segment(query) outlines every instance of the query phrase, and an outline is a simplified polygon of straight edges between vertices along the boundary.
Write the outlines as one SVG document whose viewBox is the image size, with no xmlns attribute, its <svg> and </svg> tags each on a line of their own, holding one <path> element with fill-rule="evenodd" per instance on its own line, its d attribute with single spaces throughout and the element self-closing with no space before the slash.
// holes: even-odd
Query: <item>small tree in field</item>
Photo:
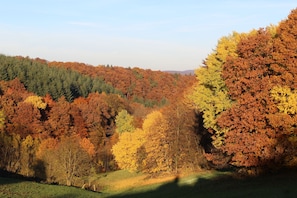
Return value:
<svg viewBox="0 0 297 198">
<path fill-rule="evenodd" d="M 91 168 L 91 161 L 89 156 L 87 152 L 80 146 L 79 139 L 76 137 L 67 137 L 63 138 L 58 146 L 57 153 L 57 158 L 61 167 L 56 167 L 61 169 L 61 177 L 62 175 L 65 181 L 66 179 L 66 185 L 70 186 L 72 185 L 75 178 L 75 177 L 80 176 L 88 175 L 89 172 Z"/>
</svg>

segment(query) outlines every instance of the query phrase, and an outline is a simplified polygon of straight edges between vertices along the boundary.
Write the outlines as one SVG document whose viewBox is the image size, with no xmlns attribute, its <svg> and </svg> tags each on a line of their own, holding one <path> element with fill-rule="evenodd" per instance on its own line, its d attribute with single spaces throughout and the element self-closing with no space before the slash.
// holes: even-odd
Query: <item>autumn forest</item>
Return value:
<svg viewBox="0 0 297 198">
<path fill-rule="evenodd" d="M 195 75 L 174 74 L 165 72 L 105 65 L 94 66 L 75 62 L 52 62 L 39 58 L 0 55 L 0 170 L 34 178 L 49 183 L 78 186 L 82 186 L 90 175 L 124 169 L 133 172 L 142 172 L 154 176 L 200 171 L 204 169 L 218 169 L 227 168 L 247 174 L 259 174 L 266 171 L 276 171 L 283 168 L 293 168 L 297 166 L 297 51 L 297 10 L 292 10 L 288 17 L 277 25 L 272 25 L 245 33 L 234 32 L 218 41 L 216 47 L 205 59 L 202 65 L 195 70 Z"/>
</svg>

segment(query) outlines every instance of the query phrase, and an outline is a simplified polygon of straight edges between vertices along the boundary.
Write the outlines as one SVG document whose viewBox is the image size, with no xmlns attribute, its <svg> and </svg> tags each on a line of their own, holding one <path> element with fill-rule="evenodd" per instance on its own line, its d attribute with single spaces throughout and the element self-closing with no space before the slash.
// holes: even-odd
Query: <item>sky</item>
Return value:
<svg viewBox="0 0 297 198">
<path fill-rule="evenodd" d="M 49 61 L 80 62 L 95 66 L 100 65 L 109 65 L 125 67 L 136 67 L 154 70 L 174 70 L 179 71 L 197 69 L 212 51 L 221 37 L 227 36 L 233 32 L 248 32 L 253 29 L 258 29 L 272 24 L 276 25 L 287 17 L 291 10 L 297 7 L 296 0 L 178 0 L 10 0 L 1 2 L 0 23 L 0 54 L 11 56 L 28 56 L 32 58 L 38 57 Z"/>
</svg>

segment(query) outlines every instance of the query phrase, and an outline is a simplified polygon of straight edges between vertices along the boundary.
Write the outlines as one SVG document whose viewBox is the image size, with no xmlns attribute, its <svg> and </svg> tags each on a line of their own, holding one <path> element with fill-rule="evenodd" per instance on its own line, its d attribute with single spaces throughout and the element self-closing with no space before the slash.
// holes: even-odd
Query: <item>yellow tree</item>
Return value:
<svg viewBox="0 0 297 198">
<path fill-rule="evenodd" d="M 145 133 L 144 131 L 140 129 L 136 129 L 135 131 L 131 132 L 125 132 L 119 135 L 119 140 L 112 148 L 112 152 L 118 165 L 121 169 L 125 169 L 131 171 L 129 172 L 133 172 L 141 170 L 142 166 L 143 157 L 143 153 L 141 149 L 145 141 Z"/>
<path fill-rule="evenodd" d="M 45 109 L 47 105 L 43 100 L 42 97 L 33 95 L 34 96 L 28 96 L 24 101 L 24 102 L 32 104 L 35 107 L 41 109 Z"/>
<path fill-rule="evenodd" d="M 36 157 L 36 151 L 38 146 L 38 142 L 35 138 L 34 140 L 31 135 L 28 135 L 26 138 L 21 141 L 20 150 L 21 154 L 20 154 L 21 172 L 19 172 L 23 175 L 28 176 L 34 176 L 34 170 L 33 170 L 35 155 Z"/>
<path fill-rule="evenodd" d="M 146 153 L 146 157 L 144 162 L 145 166 L 145 171 L 154 174 L 164 173 L 173 171 L 174 167 L 173 163 L 174 157 L 172 154 L 170 146 L 170 142 L 167 135 L 167 131 L 169 127 L 167 121 L 163 115 L 160 111 L 154 111 L 148 115 L 144 121 L 143 125 L 143 129 L 145 133 L 146 139 L 144 146 Z"/>
<path fill-rule="evenodd" d="M 127 110 L 121 110 L 116 117 L 116 121 L 115 119 L 116 125 L 116 131 L 120 134 L 124 132 L 131 132 L 135 130 L 135 126 L 134 128 L 133 123 L 134 119 L 133 116 L 128 113 Z"/>
<path fill-rule="evenodd" d="M 270 94 L 273 99 L 276 103 L 278 110 L 275 114 L 271 114 L 268 118 L 271 125 L 280 133 L 282 133 L 282 138 L 277 141 L 282 144 L 281 145 L 286 151 L 286 156 L 285 163 L 292 166 L 296 166 L 297 164 L 296 148 L 297 148 L 296 126 L 297 120 L 297 90 L 291 88 L 287 86 L 275 86 L 270 90 Z"/>
<path fill-rule="evenodd" d="M 0 129 L 4 128 L 5 122 L 5 114 L 3 110 L 0 110 Z"/>
<path fill-rule="evenodd" d="M 236 52 L 237 46 L 241 38 L 246 35 L 233 32 L 233 34 L 225 37 L 223 37 L 219 40 L 216 48 L 206 59 L 203 66 L 199 67 L 195 72 L 197 78 L 197 82 L 193 88 L 193 92 L 189 96 L 193 103 L 194 107 L 203 113 L 204 126 L 206 129 L 210 129 L 214 131 L 213 139 L 214 139 L 213 145 L 219 148 L 222 144 L 225 131 L 220 128 L 217 123 L 217 119 L 222 112 L 231 107 L 232 101 L 229 97 L 228 90 L 222 77 L 223 66 L 226 61 L 227 57 L 235 57 L 237 56 Z"/>
</svg>

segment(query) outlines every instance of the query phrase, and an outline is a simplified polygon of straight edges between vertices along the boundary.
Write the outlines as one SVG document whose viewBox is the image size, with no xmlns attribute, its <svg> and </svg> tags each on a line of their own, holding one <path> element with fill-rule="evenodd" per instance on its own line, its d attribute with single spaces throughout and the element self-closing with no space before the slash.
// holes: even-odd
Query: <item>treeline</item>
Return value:
<svg viewBox="0 0 297 198">
<path fill-rule="evenodd" d="M 17 78 L 24 84 L 27 90 L 32 92 L 40 96 L 44 96 L 48 93 L 54 100 L 58 100 L 60 97 L 64 96 L 67 101 L 72 101 L 76 98 L 81 97 L 87 97 L 91 93 L 96 93 L 94 92 L 103 93 L 101 92 L 110 93 L 121 94 L 120 90 L 117 90 L 111 85 L 105 82 L 102 78 L 96 77 L 91 78 L 91 77 L 81 74 L 72 70 L 61 68 L 49 67 L 47 63 L 26 58 L 20 57 L 11 57 L 0 55 L 0 80 L 8 81 Z"/>
<path fill-rule="evenodd" d="M 297 59 L 297 10 L 293 10 L 288 17 L 276 26 L 271 26 L 246 33 L 234 33 L 219 40 L 217 47 L 207 58 L 204 65 L 196 70 L 197 82 L 190 97 L 199 111 L 203 112 L 204 126 L 208 129 L 211 139 L 207 147 L 207 158 L 214 163 L 222 166 L 229 165 L 246 169 L 250 172 L 256 172 L 262 169 L 271 169 L 275 170 L 282 167 L 296 167 L 297 129 L 297 77 L 296 63 Z"/>
</svg>

